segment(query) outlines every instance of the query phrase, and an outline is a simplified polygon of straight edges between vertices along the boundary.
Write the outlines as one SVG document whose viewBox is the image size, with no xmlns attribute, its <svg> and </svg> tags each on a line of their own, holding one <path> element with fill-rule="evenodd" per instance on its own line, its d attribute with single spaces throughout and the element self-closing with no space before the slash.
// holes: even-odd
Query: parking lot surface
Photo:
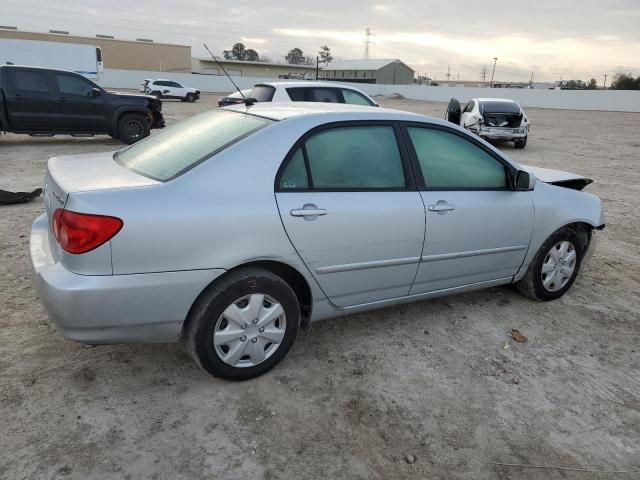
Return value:
<svg viewBox="0 0 640 480">
<path fill-rule="evenodd" d="M 604 478 L 601 474 L 551 468 L 523 468 L 495 464 L 499 463 L 635 472 L 610 474 L 605 478 L 639 478 L 640 462 L 640 204 L 640 114 L 528 109 L 532 130 L 526 149 L 500 146 L 520 163 L 581 173 L 595 180 L 587 189 L 604 199 L 607 228 L 598 235 L 598 251 L 566 297 L 551 303 L 534 303 L 507 286 L 316 323 L 300 337 L 287 358 L 266 376 L 239 384 L 212 378 L 197 368 L 180 345 L 122 345 L 87 348 L 63 338 L 51 328 L 31 282 L 28 252 L 30 224 L 43 210 L 42 198 L 25 205 L 0 207 L 0 478 L 5 479 L 291 479 L 390 479 L 579 479 Z M 19 191 L 41 186 L 47 160 L 50 156 L 119 149 L 123 145 L 109 137 L 77 138 L 4 135 L 0 136 L 0 189 Z M 214 106 L 216 95 L 205 95 L 198 103 L 163 102 L 168 125 Z M 445 104 L 381 99 L 381 105 L 442 117 Z M 520 345 L 507 335 L 515 327 L 530 340 Z"/>
</svg>

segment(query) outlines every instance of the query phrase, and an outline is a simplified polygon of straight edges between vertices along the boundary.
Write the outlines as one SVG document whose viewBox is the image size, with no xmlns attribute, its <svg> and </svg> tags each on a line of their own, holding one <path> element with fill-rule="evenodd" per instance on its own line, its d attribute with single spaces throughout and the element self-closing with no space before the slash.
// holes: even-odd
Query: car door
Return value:
<svg viewBox="0 0 640 480">
<path fill-rule="evenodd" d="M 419 269 L 411 293 L 415 294 L 507 279 L 516 274 L 523 261 L 530 242 L 534 217 L 534 208 L 529 192 L 512 190 L 508 164 L 479 141 L 464 133 L 444 127 L 409 123 L 406 127 L 406 137 L 416 172 L 418 185 L 426 210 L 425 240 Z"/>
<path fill-rule="evenodd" d="M 416 273 L 424 238 L 425 213 L 422 201 L 414 186 L 406 150 L 398 140 L 400 133 L 398 124 L 380 122 L 344 122 L 313 130 L 299 141 L 285 160 L 276 179 L 276 199 L 284 227 L 293 245 L 331 302 L 342 307 L 384 300 L 407 295 Z"/>
<path fill-rule="evenodd" d="M 59 130 L 78 132 L 106 132 L 108 128 L 105 112 L 105 103 L 99 87 L 82 76 L 70 73 L 54 72 L 57 95 L 55 108 Z"/>
<path fill-rule="evenodd" d="M 175 98 L 182 98 L 186 97 L 186 88 L 185 88 L 180 84 L 176 82 L 172 81 L 167 83 L 171 84 L 170 85 L 170 91 L 171 96 Z"/>
<path fill-rule="evenodd" d="M 11 126 L 17 131 L 38 131 L 42 132 L 55 131 L 57 127 L 55 119 L 55 105 L 53 81 L 48 70 L 12 68 L 7 70 L 11 89 L 6 94 L 7 115 Z"/>
</svg>

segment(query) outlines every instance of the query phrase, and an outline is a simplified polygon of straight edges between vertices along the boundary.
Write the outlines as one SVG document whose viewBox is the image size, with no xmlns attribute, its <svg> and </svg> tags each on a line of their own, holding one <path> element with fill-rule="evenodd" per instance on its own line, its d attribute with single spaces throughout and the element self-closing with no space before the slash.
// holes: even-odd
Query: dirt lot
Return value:
<svg viewBox="0 0 640 480">
<path fill-rule="evenodd" d="M 601 196 L 606 206 L 607 227 L 599 236 L 599 250 L 567 296 L 552 303 L 532 303 L 510 288 L 499 288 L 317 323 L 299 340 L 285 361 L 264 377 L 239 384 L 214 379 L 197 369 L 179 345 L 126 345 L 86 348 L 62 338 L 48 324 L 31 282 L 28 255 L 29 224 L 43 209 L 41 198 L 28 205 L 0 207 L 0 479 L 98 478 L 155 479 L 322 479 L 326 478 L 505 479 L 540 479 L 640 478 L 640 309 L 637 297 L 640 290 L 640 184 L 639 114 L 528 109 L 534 127 L 526 150 L 504 149 L 521 163 L 585 173 L 596 181 L 587 189 Z M 108 137 L 88 139 L 38 139 L 11 135 L 0 137 L 0 189 L 28 190 L 41 185 L 48 156 L 116 149 L 122 145 Z M 212 106 L 215 96 L 206 95 L 199 103 L 164 102 L 168 124 Z M 444 104 L 382 100 L 385 106 L 441 116 Z M 566 470 L 495 466 L 491 462 L 558 466 L 611 471 L 633 470 L 637 473 L 596 474 Z M 517 344 L 505 334 L 515 327 L 529 337 L 529 343 Z"/>
</svg>

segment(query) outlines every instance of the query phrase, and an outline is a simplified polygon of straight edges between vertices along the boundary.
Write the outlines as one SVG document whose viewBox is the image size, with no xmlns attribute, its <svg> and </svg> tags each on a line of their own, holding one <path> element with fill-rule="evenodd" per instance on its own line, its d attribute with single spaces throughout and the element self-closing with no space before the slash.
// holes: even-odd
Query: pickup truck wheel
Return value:
<svg viewBox="0 0 640 480">
<path fill-rule="evenodd" d="M 515 148 L 518 149 L 524 149 L 527 143 L 527 136 L 524 137 L 519 139 L 515 139 L 514 142 Z"/>
<path fill-rule="evenodd" d="M 152 94 L 150 95 L 157 97 L 155 98 L 161 99 L 162 97 L 162 93 L 159 91 L 154 91 L 150 93 Z"/>
<path fill-rule="evenodd" d="M 196 99 L 195 94 L 191 93 L 188 93 L 186 97 L 186 101 L 191 102 L 189 103 L 195 102 Z"/>
<path fill-rule="evenodd" d="M 301 316 L 299 303 L 296 295 L 288 283 L 270 271 L 253 267 L 244 267 L 230 273 L 206 290 L 193 306 L 186 325 L 184 338 L 188 350 L 195 362 L 211 375 L 231 380 L 244 380 L 256 377 L 268 371 L 283 359 L 292 346 L 298 333 Z"/>
<path fill-rule="evenodd" d="M 150 135 L 150 126 L 148 121 L 142 114 L 125 114 L 120 118 L 118 125 L 118 137 L 126 144 L 130 145 Z"/>
<path fill-rule="evenodd" d="M 581 243 L 576 233 L 573 229 L 566 227 L 555 231 L 542 245 L 532 260 L 525 275 L 516 285 L 519 291 L 525 296 L 531 299 L 541 301 L 548 301 L 558 299 L 567 292 L 574 282 L 580 269 L 583 253 L 581 249 Z"/>
</svg>

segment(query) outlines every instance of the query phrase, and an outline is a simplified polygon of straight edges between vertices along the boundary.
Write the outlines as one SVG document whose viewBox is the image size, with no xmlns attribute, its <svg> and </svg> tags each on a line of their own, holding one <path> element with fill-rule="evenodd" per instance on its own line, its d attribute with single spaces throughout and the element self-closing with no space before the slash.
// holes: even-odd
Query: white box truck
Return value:
<svg viewBox="0 0 640 480">
<path fill-rule="evenodd" d="M 102 53 L 100 48 L 94 45 L 32 40 L 12 39 L 0 39 L 0 65 L 11 64 L 25 66 L 32 66 L 71 71 L 95 80 L 103 70 Z"/>
</svg>

